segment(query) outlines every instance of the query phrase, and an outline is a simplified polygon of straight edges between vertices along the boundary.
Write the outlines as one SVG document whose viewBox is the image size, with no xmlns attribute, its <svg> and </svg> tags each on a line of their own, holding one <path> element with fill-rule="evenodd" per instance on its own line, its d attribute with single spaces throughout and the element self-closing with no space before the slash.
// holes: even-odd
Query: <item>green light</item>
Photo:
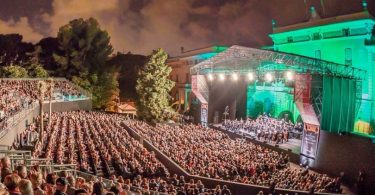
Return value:
<svg viewBox="0 0 375 195">
<path fill-rule="evenodd" d="M 314 25 L 315 23 L 302 23 L 300 28 L 296 27 L 291 30 L 287 30 L 283 32 L 271 34 L 270 36 L 274 43 L 273 48 L 278 51 L 320 59 L 341 64 L 346 64 L 353 67 L 365 70 L 367 78 L 362 81 L 362 94 L 357 99 L 359 107 L 357 109 L 355 127 L 352 128 L 356 132 L 365 132 L 375 134 L 375 131 L 370 132 L 370 122 L 375 119 L 375 104 L 373 103 L 375 98 L 375 68 L 374 64 L 375 48 L 373 44 L 365 44 L 366 40 L 370 40 L 374 38 L 373 30 L 375 23 L 374 19 L 368 18 L 356 19 L 361 13 L 353 14 L 353 19 L 349 19 L 338 22 L 333 21 L 332 23 L 323 25 Z M 362 0 L 362 4 L 365 10 L 367 9 L 367 2 Z"/>
</svg>

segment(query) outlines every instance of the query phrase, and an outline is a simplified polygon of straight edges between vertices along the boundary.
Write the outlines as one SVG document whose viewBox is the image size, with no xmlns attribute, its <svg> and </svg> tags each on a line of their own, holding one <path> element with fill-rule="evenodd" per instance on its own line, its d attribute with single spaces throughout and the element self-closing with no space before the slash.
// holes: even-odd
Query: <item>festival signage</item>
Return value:
<svg viewBox="0 0 375 195">
<path fill-rule="evenodd" d="M 300 112 L 301 116 L 302 119 L 304 123 L 304 127 L 302 139 L 301 150 L 301 154 L 307 157 L 315 159 L 317 152 L 319 138 L 320 130 L 320 124 L 317 118 L 314 110 L 311 104 L 308 103 L 296 102 L 296 104 Z"/>
<path fill-rule="evenodd" d="M 311 158 L 315 159 L 317 151 L 318 145 L 319 135 L 320 127 L 315 125 L 305 123 L 304 128 L 302 140 L 302 148 L 301 153 L 306 156 Z"/>
<path fill-rule="evenodd" d="M 206 82 L 206 79 L 204 75 L 192 75 L 192 91 L 199 101 L 201 106 L 200 113 L 200 121 L 203 126 L 207 127 L 208 117 L 208 86 Z"/>
</svg>

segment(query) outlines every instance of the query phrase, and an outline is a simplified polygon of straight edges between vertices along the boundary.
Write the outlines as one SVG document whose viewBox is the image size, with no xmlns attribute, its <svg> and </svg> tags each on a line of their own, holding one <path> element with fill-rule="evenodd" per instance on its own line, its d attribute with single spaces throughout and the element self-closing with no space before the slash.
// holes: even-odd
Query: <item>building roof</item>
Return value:
<svg viewBox="0 0 375 195">
<path fill-rule="evenodd" d="M 215 46 L 210 46 L 196 49 L 184 51 L 178 56 L 175 56 L 168 59 L 174 61 L 172 60 L 183 58 L 190 57 L 205 53 L 218 53 L 227 49 L 228 47 L 229 46 L 219 45 L 213 45 Z"/>
<path fill-rule="evenodd" d="M 342 15 L 333 17 L 318 19 L 300 23 L 290 25 L 281 27 L 275 27 L 273 33 L 274 34 L 302 29 L 311 27 L 327 25 L 337 23 L 339 23 L 351 21 L 365 19 L 370 19 L 374 20 L 374 17 L 367 11 L 362 11 L 364 12 L 359 12 L 350 14 Z"/>
</svg>

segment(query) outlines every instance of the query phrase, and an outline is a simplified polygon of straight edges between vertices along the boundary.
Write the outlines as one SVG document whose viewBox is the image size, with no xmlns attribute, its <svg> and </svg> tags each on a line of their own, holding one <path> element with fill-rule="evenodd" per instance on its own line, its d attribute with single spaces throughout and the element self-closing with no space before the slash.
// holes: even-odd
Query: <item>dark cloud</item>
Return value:
<svg viewBox="0 0 375 195">
<path fill-rule="evenodd" d="M 306 21 L 308 7 L 315 6 L 319 13 L 327 17 L 361 11 L 361 0 L 94 0 L 29 0 L 3 0 L 0 9 L 0 33 L 18 32 L 24 35 L 26 40 L 36 42 L 41 36 L 55 36 L 60 26 L 66 24 L 72 19 L 94 17 L 100 22 L 102 28 L 108 31 L 111 36 L 111 41 L 115 50 L 135 53 L 148 54 L 153 49 L 161 47 L 175 56 L 179 51 L 181 46 L 191 49 L 217 44 L 256 46 L 271 44 L 268 34 L 272 31 L 271 20 L 276 19 L 277 25 L 282 26 Z M 368 0 L 371 13 L 375 7 L 375 0 Z M 324 13 L 320 2 L 324 2 Z"/>
</svg>

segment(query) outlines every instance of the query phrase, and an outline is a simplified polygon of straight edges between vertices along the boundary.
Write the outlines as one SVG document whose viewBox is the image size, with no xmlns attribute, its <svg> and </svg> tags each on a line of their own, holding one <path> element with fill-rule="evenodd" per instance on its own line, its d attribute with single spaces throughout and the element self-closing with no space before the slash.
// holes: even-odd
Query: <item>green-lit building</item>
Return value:
<svg viewBox="0 0 375 195">
<path fill-rule="evenodd" d="M 356 118 L 354 132 L 369 134 L 374 134 L 370 132 L 375 119 L 375 91 L 374 87 L 375 81 L 375 31 L 374 29 L 375 21 L 366 8 L 367 5 L 364 3 L 364 11 L 356 13 L 328 18 L 320 18 L 313 6 L 310 10 L 311 14 L 311 19 L 306 22 L 280 27 L 273 20 L 273 33 L 269 35 L 274 43 L 272 47 L 266 47 L 265 49 L 305 56 L 346 65 L 351 67 L 355 67 L 366 71 L 365 77 L 362 81 L 360 101 L 356 110 Z"/>
</svg>

